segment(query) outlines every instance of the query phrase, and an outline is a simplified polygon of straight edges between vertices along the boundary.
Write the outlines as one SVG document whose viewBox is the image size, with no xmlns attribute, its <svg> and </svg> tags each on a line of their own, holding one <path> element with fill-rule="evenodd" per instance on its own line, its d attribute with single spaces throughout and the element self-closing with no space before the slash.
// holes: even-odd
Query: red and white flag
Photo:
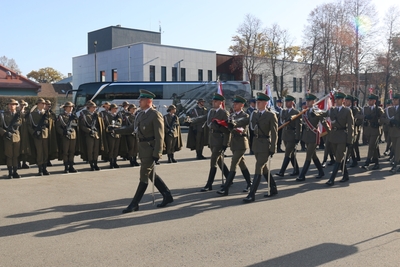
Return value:
<svg viewBox="0 0 400 267">
<path fill-rule="evenodd" d="M 317 105 L 320 110 L 324 110 L 325 111 L 329 110 L 332 106 L 334 95 L 333 97 L 332 91 L 331 93 L 327 95 L 323 98 L 317 102 Z M 321 123 L 319 123 L 319 127 L 320 133 L 322 133 L 326 132 L 325 128 L 323 127 Z M 331 122 L 329 118 L 329 116 L 326 120 L 328 125 L 331 126 Z"/>
<path fill-rule="evenodd" d="M 223 96 L 224 95 L 223 92 L 222 85 L 220 81 L 218 81 L 218 88 L 217 93 Z M 225 109 L 225 104 L 226 103 L 222 102 L 222 108 Z"/>
<path fill-rule="evenodd" d="M 270 99 L 268 104 L 269 108 L 274 109 L 274 106 L 272 94 L 269 84 L 266 84 L 266 89 L 265 94 L 269 96 Z"/>
</svg>

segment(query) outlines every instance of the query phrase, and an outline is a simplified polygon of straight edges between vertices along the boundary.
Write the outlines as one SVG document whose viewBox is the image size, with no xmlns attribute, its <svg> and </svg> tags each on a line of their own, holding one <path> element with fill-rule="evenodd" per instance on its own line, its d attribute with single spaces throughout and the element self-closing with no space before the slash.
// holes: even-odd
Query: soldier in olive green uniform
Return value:
<svg viewBox="0 0 400 267">
<path fill-rule="evenodd" d="M 163 201 L 156 207 L 164 207 L 168 204 L 173 202 L 173 198 L 170 191 L 163 181 L 154 171 L 155 162 L 159 160 L 162 155 L 164 135 L 164 125 L 161 113 L 152 108 L 153 99 L 155 95 L 147 90 L 140 90 L 139 102 L 141 111 L 136 118 L 134 125 L 123 128 L 116 128 L 114 131 L 122 134 L 131 133 L 134 128 L 139 144 L 139 156 L 141 161 L 140 176 L 140 181 L 136 193 L 128 207 L 121 212 L 126 213 L 139 210 L 139 204 L 147 188 L 149 179 L 153 182 L 155 186 L 163 196 Z M 155 182 L 153 179 L 153 174 L 155 178 Z"/>
<path fill-rule="evenodd" d="M 51 174 L 47 170 L 47 165 L 49 153 L 49 125 L 50 127 L 49 111 L 45 111 L 44 107 L 46 104 L 44 98 L 39 98 L 36 103 L 37 108 L 29 114 L 28 125 L 28 130 L 33 139 L 34 144 L 36 152 L 36 162 L 38 166 L 38 174 L 39 176 Z"/>
<path fill-rule="evenodd" d="M 77 173 L 76 169 L 73 167 L 76 148 L 77 142 L 77 135 L 78 119 L 72 111 L 74 107 L 73 103 L 68 101 L 60 107 L 64 109 L 64 113 L 59 115 L 56 124 L 56 129 L 59 136 L 61 140 L 60 149 L 62 149 L 62 158 L 65 169 L 64 168 L 64 173 Z"/>
<path fill-rule="evenodd" d="M 236 174 L 236 169 L 238 164 L 244 177 L 248 186 L 242 191 L 247 192 L 251 186 L 251 181 L 250 174 L 245 162 L 244 156 L 245 152 L 249 147 L 247 134 L 248 134 L 249 115 L 243 111 L 244 104 L 246 103 L 246 99 L 236 95 L 233 100 L 233 110 L 232 114 L 228 117 L 228 128 L 231 133 L 231 139 L 230 148 L 232 152 L 232 158 L 229 173 L 226 181 L 223 188 L 216 193 L 221 194 L 227 196 L 229 193 L 229 188 L 231 185 Z"/>
<path fill-rule="evenodd" d="M 8 103 L 8 110 L 1 114 L 0 119 L 0 134 L 3 138 L 4 146 L 4 153 L 6 157 L 6 163 L 8 170 L 8 179 L 16 178 L 20 178 L 20 176 L 17 172 L 18 166 L 18 158 L 20 154 L 20 132 L 19 130 L 22 123 L 21 113 L 17 111 L 18 102 L 14 99 L 11 99 Z"/>
<path fill-rule="evenodd" d="M 20 160 L 22 160 L 22 165 L 20 161 L 18 167 L 20 169 L 28 169 L 30 168 L 28 164 L 26 163 L 27 159 L 27 153 L 26 148 L 28 147 L 27 142 L 28 144 L 29 140 L 24 140 L 23 136 L 27 137 L 28 135 L 26 122 L 29 114 L 29 110 L 27 109 L 28 105 L 27 101 L 21 100 L 20 99 L 19 105 L 20 103 L 19 107 L 21 114 L 21 116 L 22 124 L 20 128 L 21 138 L 21 147 Z"/>
<path fill-rule="evenodd" d="M 302 115 L 302 121 L 304 128 L 302 132 L 302 136 L 301 140 L 306 144 L 306 159 L 300 174 L 296 181 L 305 181 L 305 175 L 306 175 L 311 163 L 312 159 L 314 163 L 320 173 L 315 177 L 318 179 L 323 178 L 324 174 L 323 168 L 317 155 L 316 154 L 316 148 L 320 141 L 319 123 L 322 122 L 326 129 L 328 127 L 325 122 L 322 116 L 316 116 L 314 104 L 315 104 L 316 96 L 312 94 L 306 94 L 306 101 L 308 109 L 309 110 Z"/>
<path fill-rule="evenodd" d="M 296 145 L 299 143 L 301 130 L 300 119 L 292 120 L 292 117 L 300 113 L 293 106 L 295 99 L 293 96 L 287 95 L 285 98 L 285 102 L 286 108 L 281 111 L 279 118 L 283 124 L 286 122 L 291 122 L 283 128 L 282 135 L 282 140 L 285 146 L 285 156 L 280 171 L 275 175 L 283 177 L 286 169 L 289 163 L 291 161 L 294 169 L 290 176 L 295 176 L 299 175 L 299 168 L 298 163 L 296 157 Z"/>
<path fill-rule="evenodd" d="M 120 134 L 107 130 L 110 126 L 114 128 L 117 127 L 121 127 L 122 123 L 122 120 L 117 111 L 119 107 L 115 104 L 111 104 L 110 109 L 108 113 L 104 115 L 104 122 L 106 131 L 106 135 L 108 147 L 108 158 L 110 163 L 110 167 L 111 169 L 115 168 L 119 168 L 119 165 L 117 163 L 117 158 L 119 153 L 120 141 Z"/>
<path fill-rule="evenodd" d="M 363 168 L 368 170 L 370 163 L 375 163 L 371 170 L 376 170 L 380 168 L 379 163 L 378 142 L 381 131 L 380 119 L 384 112 L 380 107 L 376 105 L 377 99 L 378 101 L 378 96 L 371 94 L 368 98 L 368 106 L 363 108 L 363 112 L 356 117 L 364 121 L 363 126 L 363 132 L 365 136 L 368 140 L 368 153 L 366 161 Z"/>
<path fill-rule="evenodd" d="M 136 135 L 132 129 L 132 132 L 124 135 L 121 135 L 121 139 L 120 150 L 122 151 L 127 148 L 127 157 L 130 161 L 130 165 L 133 166 L 139 166 L 139 163 L 137 162 L 138 146 Z M 122 127 L 128 127 L 135 124 L 134 123 L 137 114 L 136 112 L 137 108 L 135 104 L 131 104 L 128 106 L 128 110 L 125 114 L 122 123 Z"/>
<path fill-rule="evenodd" d="M 353 142 L 354 119 L 352 113 L 350 109 L 343 106 L 343 102 L 346 95 L 338 91 L 335 95 L 335 100 L 336 106 L 325 112 L 321 113 L 321 115 L 326 117 L 330 117 L 331 121 L 331 133 L 329 137 L 329 140 L 332 146 L 336 161 L 334 165 L 332 173 L 330 178 L 326 184 L 330 186 L 334 185 L 334 181 L 338 171 L 342 165 L 343 177 L 339 182 L 345 182 L 349 180 L 349 177 L 346 165 L 346 152 L 351 146 Z"/>
<path fill-rule="evenodd" d="M 360 108 L 354 105 L 354 97 L 350 95 L 347 95 L 345 99 L 345 106 L 351 110 L 352 112 L 353 117 L 354 121 L 353 130 L 353 139 L 351 147 L 347 148 L 349 149 L 348 154 L 352 159 L 352 163 L 351 163 L 350 167 L 356 167 L 358 164 L 355 147 L 356 139 L 359 134 L 360 127 L 358 126 L 362 125 L 362 121 L 361 119 L 357 119 L 358 114 L 362 111 L 361 110 Z"/>
<path fill-rule="evenodd" d="M 275 181 L 274 180 L 268 169 L 267 164 L 269 157 L 271 157 L 275 154 L 277 147 L 278 129 L 277 131 L 278 125 L 277 116 L 272 112 L 267 109 L 267 104 L 270 99 L 268 96 L 262 93 L 257 93 L 256 101 L 257 111 L 253 112 L 250 118 L 250 127 L 254 132 L 253 145 L 252 149 L 256 159 L 254 179 L 249 193 L 247 197 L 243 199 L 243 202 L 248 203 L 255 201 L 255 195 L 261 180 L 263 174 L 266 180 L 270 179 L 269 189 L 269 193 L 265 194 L 264 197 L 269 197 L 277 194 L 278 192 Z"/>
<path fill-rule="evenodd" d="M 103 122 L 105 118 L 107 114 L 108 114 L 110 109 L 110 104 L 111 106 L 110 102 L 106 101 L 108 102 L 104 102 L 102 105 L 103 111 L 102 109 L 99 113 L 100 115 L 103 120 Z"/>
<path fill-rule="evenodd" d="M 202 124 L 190 124 L 189 129 L 187 143 L 187 148 L 194 149 L 196 150 L 196 159 L 207 159 L 203 155 L 203 149 L 208 143 L 208 128 L 205 122 Z M 206 116 L 208 112 L 204 105 L 205 100 L 201 98 L 197 100 L 197 106 L 193 108 L 190 114 L 190 118 L 194 119 L 194 118 Z"/>
<path fill-rule="evenodd" d="M 170 105 L 167 110 L 167 114 L 163 116 L 164 122 L 164 136 L 166 151 L 168 158 L 168 163 L 175 163 L 177 162 L 174 157 L 174 152 L 180 150 L 182 146 L 181 138 L 181 134 L 178 115 L 177 117 L 176 112 L 176 105 Z"/>
<path fill-rule="evenodd" d="M 89 100 L 86 104 L 87 110 L 82 110 L 80 115 L 79 122 L 79 130 L 83 132 L 81 140 L 83 141 L 82 147 L 83 147 L 81 156 L 83 160 L 87 160 L 90 165 L 91 171 L 100 170 L 98 166 L 98 158 L 101 148 L 106 142 L 104 139 L 102 134 L 104 129 L 103 121 L 99 114 L 96 111 L 96 104 L 92 101 Z"/>
<path fill-rule="evenodd" d="M 382 122 L 389 126 L 389 133 L 392 143 L 392 152 L 394 153 L 394 157 L 393 166 L 390 171 L 392 174 L 396 174 L 396 172 L 400 172 L 400 166 L 399 168 L 400 162 L 400 106 L 399 108 L 400 100 L 400 94 L 396 93 L 393 97 L 393 106 L 389 107 L 385 113 L 382 117 Z"/>
<path fill-rule="evenodd" d="M 49 123 L 49 129 L 55 129 L 55 125 L 56 121 L 57 120 L 56 115 L 52 110 L 52 104 L 50 100 L 45 100 L 45 104 L 44 109 L 48 113 Z M 49 150 L 47 162 L 47 166 L 52 166 L 51 160 L 57 158 L 58 148 L 57 146 L 57 149 L 53 150 Z M 57 144 L 56 131 L 50 130 L 48 140 L 49 138 L 49 144 Z"/>
</svg>

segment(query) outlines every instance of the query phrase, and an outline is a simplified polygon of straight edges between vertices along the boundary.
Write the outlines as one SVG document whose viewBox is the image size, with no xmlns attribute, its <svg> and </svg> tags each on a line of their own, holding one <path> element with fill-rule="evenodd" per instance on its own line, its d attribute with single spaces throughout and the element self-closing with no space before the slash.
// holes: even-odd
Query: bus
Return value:
<svg viewBox="0 0 400 267">
<path fill-rule="evenodd" d="M 156 96 L 153 103 L 162 114 L 165 114 L 168 106 L 174 104 L 177 108 L 177 115 L 181 118 L 186 116 L 197 104 L 197 99 L 204 98 L 207 108 L 211 107 L 211 101 L 213 94 L 218 91 L 218 82 L 94 82 L 80 85 L 78 89 L 73 91 L 73 102 L 78 110 L 82 108 L 88 100 L 94 101 L 98 107 L 107 101 L 118 105 L 127 100 L 131 104 L 138 105 L 139 90 L 143 89 L 154 93 Z M 228 111 L 232 105 L 234 95 L 239 95 L 249 100 L 252 97 L 250 83 L 246 81 L 221 81 L 222 90 L 226 100 L 225 107 Z"/>
</svg>

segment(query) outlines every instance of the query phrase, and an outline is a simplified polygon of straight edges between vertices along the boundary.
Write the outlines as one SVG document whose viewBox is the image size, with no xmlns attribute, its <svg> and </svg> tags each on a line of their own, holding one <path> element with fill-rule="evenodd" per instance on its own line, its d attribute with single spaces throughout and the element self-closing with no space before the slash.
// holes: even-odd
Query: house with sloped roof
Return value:
<svg viewBox="0 0 400 267">
<path fill-rule="evenodd" d="M 36 96 L 41 89 L 41 85 L 14 71 L 0 64 L 0 95 L 5 96 Z"/>
</svg>

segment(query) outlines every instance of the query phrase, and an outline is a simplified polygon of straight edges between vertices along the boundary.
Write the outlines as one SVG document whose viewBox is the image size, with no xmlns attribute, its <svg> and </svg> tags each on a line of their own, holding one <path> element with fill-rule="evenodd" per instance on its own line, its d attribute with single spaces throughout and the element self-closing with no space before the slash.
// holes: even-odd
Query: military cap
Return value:
<svg viewBox="0 0 400 267">
<path fill-rule="evenodd" d="M 374 100 L 378 100 L 378 96 L 374 94 L 370 94 L 368 97 L 369 100 L 372 100 L 370 99 Z"/>
<path fill-rule="evenodd" d="M 128 106 L 128 110 L 133 108 L 136 109 L 137 109 L 137 108 L 135 104 L 131 104 Z"/>
<path fill-rule="evenodd" d="M 52 104 L 50 100 L 45 100 L 45 104 L 48 105 L 52 105 Z"/>
<path fill-rule="evenodd" d="M 353 101 L 359 102 L 359 99 L 357 97 L 353 97 Z"/>
<path fill-rule="evenodd" d="M 399 93 L 395 93 L 393 96 L 393 99 L 400 99 L 400 94 Z"/>
<path fill-rule="evenodd" d="M 92 101 L 90 100 L 86 102 L 86 106 L 89 107 L 97 107 L 97 105 Z"/>
<path fill-rule="evenodd" d="M 334 96 L 335 99 L 342 99 L 346 98 L 346 94 L 345 94 L 341 92 L 336 92 Z"/>
<path fill-rule="evenodd" d="M 102 105 L 102 107 L 106 106 L 110 106 L 111 105 L 110 102 L 106 101 L 108 102 L 104 102 Z"/>
<path fill-rule="evenodd" d="M 38 98 L 36 102 L 36 104 L 46 104 L 46 101 L 42 98 Z"/>
<path fill-rule="evenodd" d="M 285 98 L 285 101 L 295 101 L 295 98 L 293 96 L 289 95 L 288 94 Z"/>
<path fill-rule="evenodd" d="M 124 101 L 121 105 L 118 105 L 124 107 L 129 106 L 129 102 L 128 101 Z"/>
<path fill-rule="evenodd" d="M 386 102 L 386 104 L 392 104 L 392 100 L 391 99 L 387 99 Z"/>
<path fill-rule="evenodd" d="M 68 101 L 66 102 L 64 102 L 66 103 L 59 108 L 71 107 L 74 107 L 74 104 L 72 102 Z"/>
<path fill-rule="evenodd" d="M 257 94 L 256 100 L 259 101 L 269 101 L 270 99 L 271 98 L 267 95 L 263 93 L 259 92 Z"/>
<path fill-rule="evenodd" d="M 25 107 L 29 105 L 28 104 L 26 101 L 22 100 L 20 100 L 20 105 L 25 106 Z"/>
<path fill-rule="evenodd" d="M 307 94 L 306 96 L 306 100 L 308 100 L 309 101 L 310 100 L 314 100 L 318 98 L 314 95 L 312 94 Z"/>
<path fill-rule="evenodd" d="M 168 113 L 170 111 L 176 109 L 176 106 L 174 105 L 170 105 L 167 110 Z"/>
<path fill-rule="evenodd" d="M 139 98 L 144 98 L 151 99 L 155 98 L 155 94 L 153 94 L 153 93 L 146 90 L 141 89 L 140 92 Z"/>
<path fill-rule="evenodd" d="M 354 99 L 352 95 L 346 95 L 345 99 L 353 101 L 353 99 Z M 335 96 L 335 98 L 336 98 L 336 97 Z"/>
<path fill-rule="evenodd" d="M 251 103 L 256 103 L 256 99 L 253 98 L 248 101 Z"/>
<path fill-rule="evenodd" d="M 116 108 L 117 108 L 119 107 L 115 104 L 113 102 L 110 106 L 110 110 Z"/>
<path fill-rule="evenodd" d="M 222 95 L 217 93 L 214 93 L 212 100 L 224 101 L 225 99 L 226 98 Z"/>
<path fill-rule="evenodd" d="M 277 103 L 282 103 L 282 100 L 281 99 L 277 99 L 276 102 Z"/>
<path fill-rule="evenodd" d="M 235 95 L 233 101 L 233 102 L 240 103 L 244 103 L 242 104 L 246 103 L 246 99 L 238 95 Z"/>
<path fill-rule="evenodd" d="M 197 103 L 204 102 L 206 101 L 202 98 L 199 98 L 197 101 Z"/>
<path fill-rule="evenodd" d="M 7 104 L 15 105 L 19 105 L 18 101 L 17 101 L 14 99 L 10 99 Z"/>
</svg>

